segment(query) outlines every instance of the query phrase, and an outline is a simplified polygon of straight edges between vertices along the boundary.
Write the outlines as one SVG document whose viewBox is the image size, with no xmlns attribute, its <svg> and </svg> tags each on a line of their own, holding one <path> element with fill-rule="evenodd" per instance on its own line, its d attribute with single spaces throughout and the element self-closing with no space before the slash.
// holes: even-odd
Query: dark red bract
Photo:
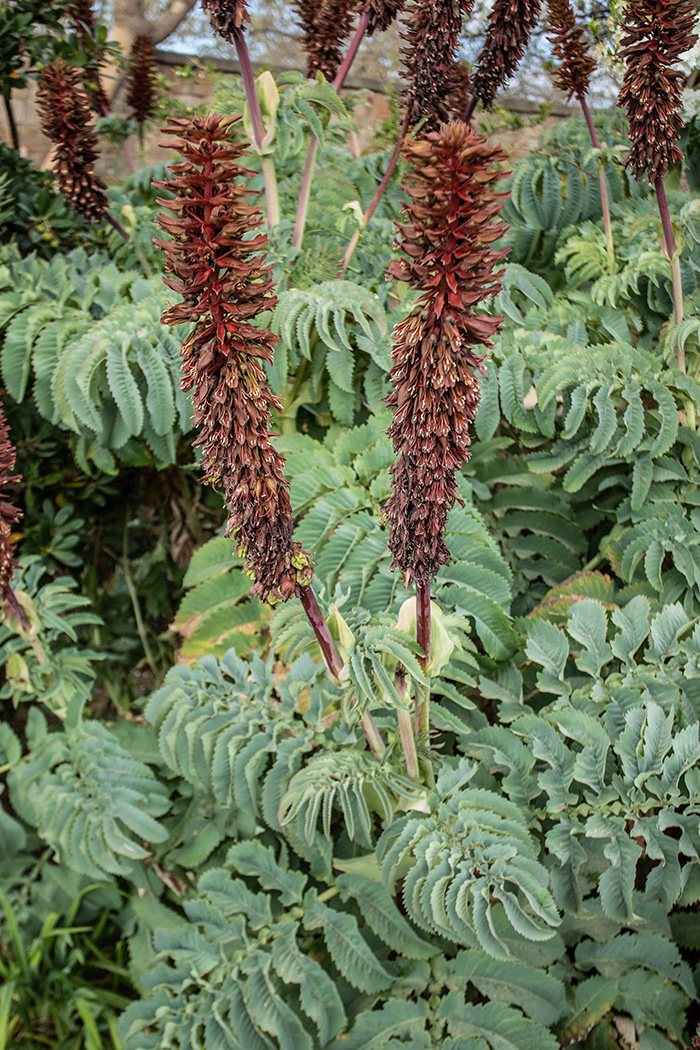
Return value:
<svg viewBox="0 0 700 1050">
<path fill-rule="evenodd" d="M 567 100 L 574 96 L 581 98 L 586 95 L 590 78 L 595 68 L 595 61 L 591 53 L 584 35 L 583 27 L 578 25 L 570 0 L 547 0 L 550 25 L 550 37 L 552 41 L 554 54 L 560 64 L 552 71 L 552 77 L 557 87 L 567 94 Z"/>
<path fill-rule="evenodd" d="M 194 323 L 194 327 L 182 346 L 183 389 L 193 391 L 194 424 L 201 430 L 195 445 L 202 446 L 205 481 L 221 486 L 229 508 L 227 535 L 233 535 L 255 581 L 253 591 L 264 599 L 285 600 L 294 594 L 298 583 L 308 583 L 310 573 L 306 556 L 292 539 L 293 521 L 283 460 L 270 441 L 270 411 L 282 407 L 268 387 L 261 362 L 271 360 L 277 336 L 253 323 L 257 315 L 276 306 L 270 270 L 260 252 L 268 246 L 265 233 L 253 234 L 263 221 L 260 209 L 249 203 L 250 192 L 241 180 L 254 174 L 237 162 L 248 150 L 243 143 L 230 140 L 239 119 L 212 115 L 190 121 L 170 119 L 166 130 L 177 137 L 165 146 L 177 150 L 184 159 L 170 166 L 173 177 L 166 187 L 176 194 L 175 199 L 159 201 L 171 214 L 160 214 L 157 224 L 173 239 L 155 241 L 166 253 L 167 286 L 184 298 L 182 303 L 170 307 L 162 316 L 164 324 Z"/>
<path fill-rule="evenodd" d="M 447 98 L 453 86 L 454 66 L 459 34 L 463 19 L 467 17 L 473 5 L 473 0 L 418 0 L 413 7 L 404 37 L 407 45 L 403 50 L 405 58 L 405 78 L 409 84 L 402 101 L 406 108 L 409 126 L 414 124 L 423 117 L 427 118 L 427 127 L 435 129 L 450 116 Z"/>
<path fill-rule="evenodd" d="M 149 35 L 138 35 L 133 43 L 127 71 L 127 85 L 126 100 L 131 110 L 130 115 L 142 129 L 144 124 L 154 113 L 157 99 L 156 86 L 156 73 L 153 42 Z"/>
<path fill-rule="evenodd" d="M 233 43 L 235 32 L 241 30 L 244 22 L 250 22 L 250 17 L 247 7 L 247 0 L 202 0 L 202 5 L 205 11 L 209 14 L 212 27 L 221 37 L 229 43 Z"/>
<path fill-rule="evenodd" d="M 343 59 L 343 46 L 349 37 L 355 13 L 355 3 L 351 0 L 295 0 L 294 5 L 297 11 L 302 32 L 303 47 L 307 58 L 307 77 L 314 77 L 319 70 L 330 82 L 334 79 Z"/>
<path fill-rule="evenodd" d="M 519 64 L 539 16 L 541 0 L 496 0 L 489 18 L 485 38 L 473 80 L 473 95 L 488 110 L 492 105 L 497 91 L 504 86 Z"/>
<path fill-rule="evenodd" d="M 503 318 L 474 313 L 474 307 L 500 291 L 502 273 L 494 270 L 508 252 L 491 247 L 507 228 L 497 219 L 505 196 L 492 188 L 502 173 L 496 165 L 506 159 L 499 149 L 491 149 L 462 122 L 455 122 L 417 142 L 409 141 L 403 149 L 411 170 L 406 182 L 408 225 L 399 227 L 400 260 L 392 263 L 390 275 L 423 291 L 414 311 L 394 331 L 392 391 L 386 402 L 396 412 L 388 432 L 397 453 L 391 495 L 384 509 L 390 524 L 389 544 L 397 569 L 419 582 L 430 580 L 450 557 L 443 535 L 446 518 L 457 497 L 456 474 L 469 455 L 470 429 L 478 409 L 480 396 L 477 376 L 485 356 L 478 348 L 488 349 Z"/>
</svg>

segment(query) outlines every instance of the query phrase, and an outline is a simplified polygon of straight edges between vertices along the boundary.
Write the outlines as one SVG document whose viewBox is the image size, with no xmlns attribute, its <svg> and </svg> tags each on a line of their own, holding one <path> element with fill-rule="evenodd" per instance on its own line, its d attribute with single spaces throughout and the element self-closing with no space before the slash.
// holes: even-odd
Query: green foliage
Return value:
<svg viewBox="0 0 700 1050">
<path fill-rule="evenodd" d="M 23 261 L 11 257 L 0 273 L 3 293 L 0 320 L 5 336 L 0 354 L 0 372 L 10 397 L 21 403 L 30 389 L 40 415 L 70 433 L 76 460 L 88 475 L 92 469 L 116 474 L 116 459 L 129 463 L 150 460 L 161 466 L 175 461 L 175 437 L 191 428 L 191 409 L 180 388 L 179 335 L 159 326 L 159 318 L 168 301 L 160 277 L 145 278 L 134 271 L 121 272 L 108 260 L 80 249 L 47 263 L 32 256 Z"/>
</svg>

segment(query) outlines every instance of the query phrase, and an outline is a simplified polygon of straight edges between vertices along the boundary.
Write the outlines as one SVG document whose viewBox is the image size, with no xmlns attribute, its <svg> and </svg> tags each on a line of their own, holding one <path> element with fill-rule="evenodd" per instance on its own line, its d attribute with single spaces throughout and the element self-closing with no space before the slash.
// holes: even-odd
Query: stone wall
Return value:
<svg viewBox="0 0 700 1050">
<path fill-rule="evenodd" d="M 158 71 L 168 83 L 168 95 L 182 104 L 205 109 L 215 90 L 207 69 L 213 68 L 219 72 L 237 73 L 239 69 L 237 61 L 217 59 L 197 59 L 172 52 L 158 51 Z M 558 103 L 551 107 L 546 118 L 542 120 L 539 106 L 526 100 L 506 96 L 498 100 L 502 107 L 517 115 L 522 126 L 489 134 L 490 144 L 500 143 L 513 161 L 536 146 L 544 129 L 574 111 Z M 50 143 L 40 130 L 35 103 L 36 87 L 33 81 L 28 87 L 13 94 L 12 103 L 19 132 L 22 154 L 41 166 L 49 165 Z M 372 80 L 354 79 L 350 76 L 347 83 L 348 89 L 365 91 L 366 103 L 355 109 L 355 118 L 359 129 L 358 148 L 366 151 L 376 129 L 390 113 L 390 108 L 382 84 Z M 98 171 L 109 182 L 121 181 L 128 171 L 121 147 L 104 142 Z M 136 138 L 129 140 L 128 147 L 135 158 L 146 166 L 168 158 L 169 154 L 157 145 L 163 135 L 156 129 L 146 134 L 143 154 L 139 157 L 139 144 Z M 124 115 L 123 91 L 118 83 L 113 107 L 117 114 Z M 5 142 L 10 142 L 9 130 L 3 109 L 0 113 L 0 134 Z M 191 75 L 181 76 L 184 66 L 190 67 Z"/>
</svg>

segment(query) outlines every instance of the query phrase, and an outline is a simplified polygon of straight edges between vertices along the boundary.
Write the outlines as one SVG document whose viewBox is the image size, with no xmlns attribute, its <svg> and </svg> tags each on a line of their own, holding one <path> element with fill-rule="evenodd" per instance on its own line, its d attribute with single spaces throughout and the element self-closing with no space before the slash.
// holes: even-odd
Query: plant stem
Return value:
<svg viewBox="0 0 700 1050">
<path fill-rule="evenodd" d="M 671 267 L 674 313 L 674 320 L 676 325 L 680 325 L 683 320 L 683 296 L 679 257 L 677 253 L 677 247 L 666 196 L 663 178 L 659 177 L 655 183 L 657 202 L 664 235 L 666 253 L 669 259 Z M 686 372 L 685 353 L 679 341 L 677 348 L 677 364 L 680 371 Z"/>
<path fill-rule="evenodd" d="M 469 125 L 476 106 L 478 99 L 473 95 L 470 100 L 465 110 L 465 112 L 462 118 L 463 122 Z"/>
<path fill-rule="evenodd" d="M 262 173 L 264 178 L 268 227 L 276 225 L 279 221 L 279 205 L 274 164 L 271 157 L 263 157 L 262 151 L 265 134 L 260 103 L 257 93 L 254 75 L 243 28 L 239 26 L 233 29 L 233 36 L 241 71 L 241 76 L 248 105 L 253 129 L 254 144 L 261 158 Z"/>
<path fill-rule="evenodd" d="M 403 751 L 406 763 L 407 774 L 410 779 L 414 781 L 418 781 L 419 775 L 418 760 L 411 716 L 408 710 L 399 708 L 397 712 L 399 732 Z"/>
<path fill-rule="evenodd" d="M 379 763 L 383 759 L 386 749 L 379 730 L 370 712 L 367 710 L 362 715 L 361 722 L 364 734 L 371 751 Z"/>
<path fill-rule="evenodd" d="M 373 198 L 364 214 L 362 227 L 355 231 L 347 247 L 340 265 L 338 276 L 342 276 L 359 241 L 362 231 L 366 228 L 384 193 L 398 161 L 402 144 L 408 128 L 408 115 L 405 115 L 400 129 L 398 139 L 384 175 Z"/>
<path fill-rule="evenodd" d="M 128 519 L 125 517 L 123 533 L 122 567 L 133 610 L 137 628 L 147 662 L 158 682 L 160 679 L 160 674 L 152 654 L 148 640 L 142 615 L 137 591 L 128 565 Z"/>
<path fill-rule="evenodd" d="M 613 263 L 615 256 L 612 235 L 610 211 L 606 177 L 602 165 L 597 163 L 601 200 L 607 249 L 610 258 Z M 577 95 L 586 122 L 594 149 L 600 150 L 600 144 L 585 97 L 581 95 Z"/>
<path fill-rule="evenodd" d="M 318 151 L 318 140 L 313 134 L 309 144 L 302 180 L 292 241 L 292 247 L 300 247 L 302 242 L 310 194 L 312 178 Z M 332 87 L 339 92 L 354 59 L 367 26 L 370 14 L 369 2 L 367 3 L 360 19 L 347 53 L 333 81 Z"/>
<path fill-rule="evenodd" d="M 297 594 L 300 599 L 306 615 L 318 641 L 325 663 L 332 677 L 337 680 L 343 667 L 343 663 L 327 624 L 321 611 L 311 584 L 297 586 Z"/>
<path fill-rule="evenodd" d="M 10 132 L 13 149 L 19 152 L 20 148 L 18 133 L 10 97 L 7 95 L 3 95 L 5 108 Z"/>
<path fill-rule="evenodd" d="M 105 220 L 112 225 L 115 230 L 128 242 L 130 238 L 128 234 L 121 224 L 109 212 L 105 212 Z"/>
<path fill-rule="evenodd" d="M 312 135 L 307 155 L 302 180 L 292 241 L 292 247 L 300 247 L 302 242 L 310 194 L 313 172 L 318 151 L 318 139 Z"/>
<path fill-rule="evenodd" d="M 354 35 L 347 52 L 337 72 L 332 85 L 336 91 L 340 91 L 345 79 L 354 59 L 367 27 L 370 15 L 370 7 L 367 3 L 361 15 Z"/>
<path fill-rule="evenodd" d="M 431 636 L 431 613 L 430 580 L 416 582 L 416 639 L 419 646 L 423 649 L 425 656 L 419 659 L 424 671 L 430 658 Z M 429 727 L 430 686 L 417 689 L 415 715 L 415 723 L 416 735 L 419 739 L 428 735 Z"/>
</svg>

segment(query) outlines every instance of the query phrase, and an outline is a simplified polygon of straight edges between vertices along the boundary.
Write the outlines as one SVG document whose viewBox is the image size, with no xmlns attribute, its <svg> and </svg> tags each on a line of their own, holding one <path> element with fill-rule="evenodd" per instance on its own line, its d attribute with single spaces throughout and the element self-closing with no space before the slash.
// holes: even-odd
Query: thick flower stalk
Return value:
<svg viewBox="0 0 700 1050">
<path fill-rule="evenodd" d="M 17 563 L 13 555 L 13 543 L 12 538 L 13 526 L 23 517 L 21 512 L 7 495 L 7 487 L 18 482 L 21 477 L 12 474 L 15 463 L 16 453 L 10 439 L 9 430 L 1 403 L 0 404 L 0 601 L 8 602 L 14 614 L 23 622 L 25 618 L 18 604 L 11 587 L 11 582 Z"/>
<path fill-rule="evenodd" d="M 59 58 L 44 67 L 40 74 L 37 101 L 42 131 L 54 142 L 53 169 L 60 190 L 71 206 L 89 221 L 99 221 L 106 216 L 108 203 L 103 182 L 95 173 L 94 165 L 98 155 L 98 139 L 91 122 L 91 110 L 78 71 Z"/>
<path fill-rule="evenodd" d="M 333 81 L 341 65 L 343 57 L 343 48 L 350 34 L 356 7 L 352 0 L 296 0 L 295 4 L 302 33 L 302 43 L 307 59 L 307 77 L 313 77 L 320 71 L 329 81 Z"/>
<path fill-rule="evenodd" d="M 90 57 L 82 70 L 82 78 L 93 110 L 101 116 L 107 116 L 110 110 L 109 101 L 102 85 L 99 72 L 102 56 L 96 41 L 96 24 L 91 0 L 73 0 L 68 6 L 68 20 L 75 32 L 79 47 Z"/>
<path fill-rule="evenodd" d="M 139 128 L 139 133 L 142 138 L 144 124 L 155 112 L 157 99 L 156 84 L 156 72 L 154 56 L 154 45 L 149 35 L 138 35 L 134 41 L 128 63 L 126 101 L 130 108 L 130 118 L 136 121 Z"/>
<path fill-rule="evenodd" d="M 263 222 L 261 211 L 249 203 L 250 190 L 240 181 L 254 174 L 237 161 L 248 152 L 243 143 L 230 141 L 238 117 L 229 119 L 214 115 L 188 120 L 169 119 L 167 131 L 176 134 L 176 140 L 165 144 L 185 158 L 170 167 L 173 177 L 167 184 L 176 199 L 159 201 L 172 214 L 160 214 L 158 224 L 172 239 L 155 241 L 166 252 L 166 285 L 183 297 L 183 302 L 172 306 L 162 315 L 164 324 L 195 323 L 182 348 L 183 389 L 193 391 L 194 422 L 201 432 L 195 444 L 202 448 L 205 480 L 222 488 L 229 510 L 226 535 L 233 536 L 255 582 L 252 591 L 265 600 L 285 600 L 309 582 L 310 570 L 306 556 L 292 539 L 293 521 L 283 461 L 270 442 L 270 410 L 282 407 L 267 385 L 262 362 L 271 361 L 276 338 L 268 329 L 255 326 L 254 318 L 275 306 L 270 269 L 261 253 L 267 245 L 267 235 L 255 232 Z"/>
<path fill-rule="evenodd" d="M 494 270 L 508 252 L 491 247 L 507 228 L 497 220 L 505 195 L 495 192 L 494 184 L 503 174 L 496 165 L 506 159 L 499 149 L 491 149 L 462 122 L 456 122 L 405 146 L 405 154 L 411 170 L 406 182 L 408 224 L 399 228 L 400 259 L 392 263 L 390 274 L 423 292 L 412 312 L 394 331 L 392 390 L 386 402 L 396 412 L 388 432 L 396 452 L 391 495 L 384 510 L 390 525 L 389 545 L 393 556 L 393 567 L 419 583 L 427 583 L 450 558 L 443 534 L 446 518 L 457 497 L 457 472 L 469 456 L 470 431 L 480 400 L 478 377 L 486 350 L 503 319 L 476 313 L 473 308 L 501 290 L 501 273 Z"/>
<path fill-rule="evenodd" d="M 515 71 L 525 51 L 531 34 L 538 20 L 542 0 L 496 0 L 489 18 L 485 38 L 474 75 L 472 100 L 465 114 L 465 120 L 469 120 L 478 101 L 487 109 L 491 108 L 497 91 L 502 88 Z"/>
<path fill-rule="evenodd" d="M 692 48 L 698 39 L 694 31 L 696 6 L 693 0 L 630 0 L 625 8 L 621 54 L 625 61 L 625 72 L 618 102 L 627 112 L 632 145 L 626 164 L 639 182 L 645 175 L 655 188 L 667 254 L 671 263 L 675 323 L 680 324 L 683 319 L 683 298 L 679 258 L 663 181 L 670 165 L 683 159 L 677 142 L 683 123 L 680 115 L 685 77 L 681 71 L 673 68 L 680 55 Z M 679 341 L 677 352 L 678 368 L 685 370 L 684 351 Z"/>
<path fill-rule="evenodd" d="M 412 125 L 422 118 L 426 118 L 427 126 L 434 129 L 449 118 L 448 96 L 453 84 L 453 73 L 459 34 L 463 19 L 467 17 L 473 5 L 473 0 L 415 0 L 405 35 L 406 46 L 403 50 L 405 61 L 405 78 L 409 85 L 403 97 L 408 125 Z"/>
</svg>

